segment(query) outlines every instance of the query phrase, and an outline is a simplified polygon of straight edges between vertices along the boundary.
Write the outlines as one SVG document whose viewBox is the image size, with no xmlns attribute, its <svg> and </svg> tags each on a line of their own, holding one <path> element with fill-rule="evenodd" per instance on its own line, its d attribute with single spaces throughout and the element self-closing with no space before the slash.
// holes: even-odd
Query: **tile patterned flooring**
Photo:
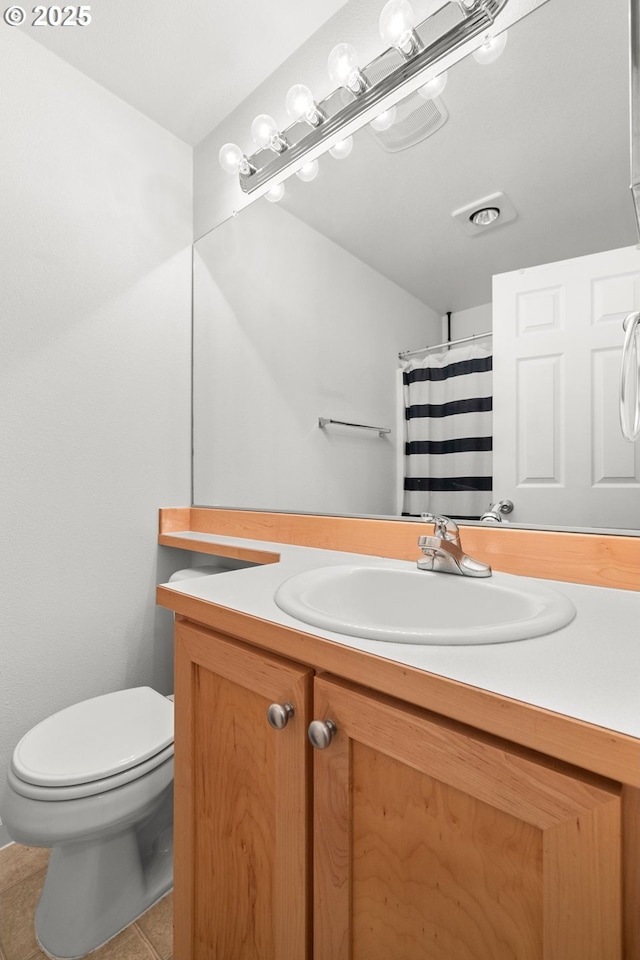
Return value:
<svg viewBox="0 0 640 960">
<path fill-rule="evenodd" d="M 46 957 L 36 942 L 33 927 L 33 917 L 45 876 L 49 853 L 48 849 L 27 847 L 14 844 L 0 850 L 0 960 L 39 960 Z M 135 922 L 102 947 L 90 954 L 91 960 L 172 960 L 173 894 L 168 894 Z"/>
</svg>

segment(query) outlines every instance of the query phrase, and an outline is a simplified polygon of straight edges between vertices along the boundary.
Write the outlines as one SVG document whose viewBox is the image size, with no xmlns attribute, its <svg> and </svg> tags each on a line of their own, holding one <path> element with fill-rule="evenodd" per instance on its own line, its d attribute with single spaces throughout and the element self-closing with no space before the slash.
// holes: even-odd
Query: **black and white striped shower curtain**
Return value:
<svg viewBox="0 0 640 960">
<path fill-rule="evenodd" d="M 403 515 L 418 516 L 423 513 L 441 514 L 459 520 L 478 519 L 488 508 L 492 499 L 492 353 L 486 346 L 470 343 L 418 359 L 408 359 L 402 362 L 405 415 L 405 466 Z"/>
</svg>

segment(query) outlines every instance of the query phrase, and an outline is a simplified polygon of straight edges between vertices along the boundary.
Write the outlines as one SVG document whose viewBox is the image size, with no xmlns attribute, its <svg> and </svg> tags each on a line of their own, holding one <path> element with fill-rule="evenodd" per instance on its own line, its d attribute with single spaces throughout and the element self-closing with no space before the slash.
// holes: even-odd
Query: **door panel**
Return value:
<svg viewBox="0 0 640 960">
<path fill-rule="evenodd" d="M 194 767 L 196 796 L 200 797 L 194 828 L 194 845 L 197 852 L 194 879 L 194 940 L 196 956 L 232 957 L 244 960 L 276 957 L 273 918 L 275 914 L 274 887 L 276 836 L 276 737 L 255 735 L 263 724 L 269 700 L 198 665 L 193 678 L 197 703 L 208 703 L 208 722 L 198 724 L 194 731 Z"/>
<path fill-rule="evenodd" d="M 416 709 L 377 697 L 339 681 L 315 679 L 315 717 L 336 722 L 338 732 L 328 748 L 315 754 L 315 915 L 314 960 L 603 960 L 621 960 L 620 790 L 607 782 L 539 762 L 535 755 L 509 749 L 507 745 Z"/>
<path fill-rule="evenodd" d="M 174 954 L 182 960 L 303 960 L 310 957 L 310 750 L 306 737 L 311 701 L 312 671 L 186 623 L 176 623 L 175 678 L 176 725 L 175 732 L 175 831 Z M 283 730 L 271 729 L 265 715 L 271 702 L 292 704 L 295 712 Z"/>
<path fill-rule="evenodd" d="M 543 855 L 540 831 L 511 815 L 506 814 L 369 747 L 356 743 L 352 744 L 353 808 L 352 846 L 353 858 L 353 960 L 367 960 L 374 957 L 428 957 L 432 960 L 474 959 L 480 955 L 495 960 L 534 960 L 541 956 Z"/>
<path fill-rule="evenodd" d="M 494 369 L 494 500 L 511 499 L 515 508 L 508 520 L 518 523 L 540 523 L 564 526 L 594 526 L 636 529 L 640 523 L 640 443 L 630 444 L 623 438 L 618 415 L 621 354 L 624 337 L 622 318 L 640 306 L 640 252 L 634 246 L 506 273 L 493 278 Z"/>
</svg>

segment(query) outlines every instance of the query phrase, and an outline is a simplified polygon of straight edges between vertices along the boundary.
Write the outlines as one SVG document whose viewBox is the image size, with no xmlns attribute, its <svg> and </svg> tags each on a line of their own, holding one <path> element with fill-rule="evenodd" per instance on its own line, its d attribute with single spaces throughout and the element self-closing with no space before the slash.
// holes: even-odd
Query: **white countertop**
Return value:
<svg viewBox="0 0 640 960">
<path fill-rule="evenodd" d="M 190 550 L 189 540 L 278 553 L 281 561 L 163 585 L 169 589 L 267 620 L 353 648 L 612 730 L 640 739 L 640 592 L 551 581 L 541 581 L 494 572 L 493 578 L 506 584 L 513 580 L 548 584 L 571 600 L 578 614 L 569 625 L 553 633 L 522 641 L 472 646 L 415 645 L 361 639 L 309 626 L 283 612 L 273 600 L 276 589 L 286 579 L 310 568 L 349 563 L 415 570 L 415 563 L 379 557 L 198 533 L 184 532 L 171 535 L 184 540 L 185 550 Z M 215 556 L 202 556 L 201 563 L 215 563 Z"/>
</svg>

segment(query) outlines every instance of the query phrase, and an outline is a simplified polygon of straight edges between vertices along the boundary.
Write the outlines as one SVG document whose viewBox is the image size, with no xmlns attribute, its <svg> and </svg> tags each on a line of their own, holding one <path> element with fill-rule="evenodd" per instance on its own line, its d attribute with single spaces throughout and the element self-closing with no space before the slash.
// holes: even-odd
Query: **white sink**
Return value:
<svg viewBox="0 0 640 960">
<path fill-rule="evenodd" d="M 510 575 L 496 573 L 490 578 L 480 579 L 387 566 L 335 565 L 310 570 L 294 576 L 281 584 L 274 597 L 276 604 L 289 615 L 308 624 L 334 632 L 369 639 L 404 643 L 457 645 L 498 643 L 526 639 L 552 632 L 568 624 L 575 617 L 575 609 L 570 600 L 549 586 Z"/>
</svg>

